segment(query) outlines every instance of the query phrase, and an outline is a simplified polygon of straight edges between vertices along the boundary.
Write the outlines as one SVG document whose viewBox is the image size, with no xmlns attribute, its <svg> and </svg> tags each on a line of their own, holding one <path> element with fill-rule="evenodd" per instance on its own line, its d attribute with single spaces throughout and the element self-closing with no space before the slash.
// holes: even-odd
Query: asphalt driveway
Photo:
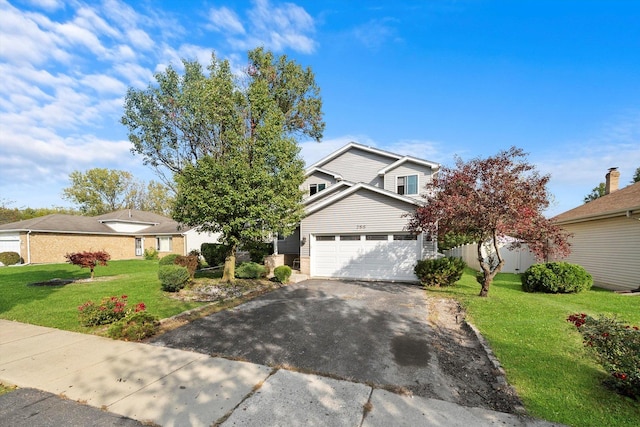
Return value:
<svg viewBox="0 0 640 427">
<path fill-rule="evenodd" d="M 461 403 L 461 390 L 470 379 L 464 370 L 447 362 L 458 362 L 455 349 L 449 343 L 443 344 L 442 337 L 429 323 L 429 307 L 424 291 L 419 286 L 406 284 L 373 282 L 348 282 L 324 280 L 310 280 L 284 287 L 254 299 L 231 310 L 220 312 L 198 320 L 153 339 L 152 344 L 194 351 L 222 357 L 235 358 L 265 365 L 300 369 L 380 386 L 403 387 L 417 395 Z M 467 393 L 474 401 L 463 400 L 470 406 L 496 406 L 483 401 L 482 390 L 473 389 Z M 479 351 L 477 356 L 461 362 L 465 364 L 488 363 L 486 355 Z M 486 388 L 490 389 L 495 378 L 486 378 Z"/>
</svg>

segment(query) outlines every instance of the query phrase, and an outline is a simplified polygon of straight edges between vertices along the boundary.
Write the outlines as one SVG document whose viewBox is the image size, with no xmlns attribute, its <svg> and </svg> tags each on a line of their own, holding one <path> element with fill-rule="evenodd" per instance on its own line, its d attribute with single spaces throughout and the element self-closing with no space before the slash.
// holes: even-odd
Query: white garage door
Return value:
<svg viewBox="0 0 640 427">
<path fill-rule="evenodd" d="M 19 236 L 15 235 L 16 236 L 10 235 L 0 236 L 0 252 L 13 252 L 20 253 L 20 240 Z"/>
<path fill-rule="evenodd" d="M 312 243 L 311 251 L 312 275 L 318 277 L 330 277 L 360 279 L 381 280 L 417 281 L 413 269 L 421 254 L 419 241 L 415 235 L 399 234 L 343 235 L 328 235 L 316 236 Z"/>
</svg>

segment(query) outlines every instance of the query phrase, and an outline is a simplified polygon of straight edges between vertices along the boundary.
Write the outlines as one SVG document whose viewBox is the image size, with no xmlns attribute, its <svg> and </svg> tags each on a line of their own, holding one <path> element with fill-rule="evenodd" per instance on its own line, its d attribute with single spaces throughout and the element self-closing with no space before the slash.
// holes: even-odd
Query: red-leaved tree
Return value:
<svg viewBox="0 0 640 427">
<path fill-rule="evenodd" d="M 82 268 L 89 268 L 91 273 L 91 279 L 95 278 L 94 277 L 94 268 L 98 265 L 107 266 L 107 261 L 110 261 L 110 256 L 107 252 L 103 251 L 99 251 L 93 252 L 83 251 L 85 252 L 71 253 L 67 253 L 65 257 L 68 263 L 79 266 Z"/>
<path fill-rule="evenodd" d="M 427 187 L 426 205 L 418 208 L 411 217 L 409 225 L 411 230 L 445 233 L 450 232 L 472 236 L 478 244 L 477 256 L 482 270 L 477 279 L 482 286 L 480 296 L 487 296 L 490 285 L 496 274 L 500 272 L 505 262 L 500 253 L 499 241 L 506 236 L 517 238 L 506 247 L 513 248 L 525 242 L 540 261 L 554 255 L 563 257 L 569 254 L 568 234 L 544 217 L 542 212 L 549 206 L 549 195 L 546 186 L 551 176 L 541 175 L 526 160 L 526 154 L 519 148 L 513 147 L 492 157 L 464 162 L 458 157 L 454 168 L 444 167 Z M 489 247 L 490 256 L 482 256 L 482 245 Z"/>
</svg>

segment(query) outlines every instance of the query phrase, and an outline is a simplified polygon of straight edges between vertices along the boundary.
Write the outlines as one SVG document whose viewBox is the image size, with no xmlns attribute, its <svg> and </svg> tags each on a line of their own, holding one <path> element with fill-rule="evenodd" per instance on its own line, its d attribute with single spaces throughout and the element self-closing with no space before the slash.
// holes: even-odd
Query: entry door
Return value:
<svg viewBox="0 0 640 427">
<path fill-rule="evenodd" d="M 143 254 L 143 249 L 142 238 L 135 238 L 135 255 L 138 256 L 142 256 Z"/>
</svg>

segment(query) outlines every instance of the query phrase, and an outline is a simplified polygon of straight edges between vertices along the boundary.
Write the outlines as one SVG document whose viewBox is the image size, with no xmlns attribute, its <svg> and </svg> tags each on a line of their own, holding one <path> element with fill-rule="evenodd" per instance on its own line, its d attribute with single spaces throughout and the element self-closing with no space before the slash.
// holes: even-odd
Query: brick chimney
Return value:
<svg viewBox="0 0 640 427">
<path fill-rule="evenodd" d="M 617 169 L 617 167 L 611 167 L 606 175 L 605 190 L 605 195 L 613 192 L 619 190 L 619 181 L 620 173 Z"/>
</svg>

